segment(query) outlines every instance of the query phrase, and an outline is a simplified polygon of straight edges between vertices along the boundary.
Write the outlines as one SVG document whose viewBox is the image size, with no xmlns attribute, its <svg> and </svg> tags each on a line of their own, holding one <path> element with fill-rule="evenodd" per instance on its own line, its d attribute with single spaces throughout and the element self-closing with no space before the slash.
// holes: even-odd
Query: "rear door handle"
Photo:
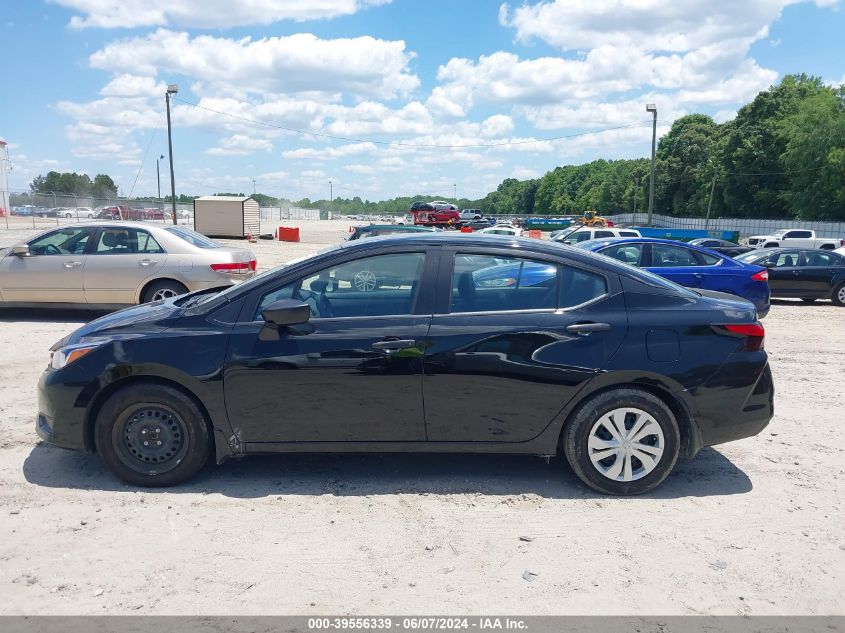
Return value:
<svg viewBox="0 0 845 633">
<path fill-rule="evenodd" d="M 82 262 L 78 261 L 71 261 L 67 262 L 64 262 L 63 265 L 66 269 L 71 269 L 76 268 L 80 266 L 82 266 Z"/>
<path fill-rule="evenodd" d="M 695 279 L 700 279 L 704 278 L 704 275 L 700 273 L 694 273 L 693 275 Z"/>
<path fill-rule="evenodd" d="M 798 276 L 801 274 L 801 271 L 795 270 L 791 272 L 793 275 Z"/>
<path fill-rule="evenodd" d="M 610 324 L 606 323 L 597 323 L 592 322 L 588 323 L 578 323 L 567 326 L 566 330 L 568 333 L 586 336 L 594 332 L 608 331 L 610 328 Z"/>
<path fill-rule="evenodd" d="M 151 265 L 155 264 L 158 262 L 156 260 L 144 259 L 139 262 L 141 266 L 147 267 Z"/>
<path fill-rule="evenodd" d="M 394 351 L 411 348 L 416 346 L 416 340 L 398 339 L 388 340 L 378 341 L 371 344 L 372 349 L 386 351 Z"/>
</svg>

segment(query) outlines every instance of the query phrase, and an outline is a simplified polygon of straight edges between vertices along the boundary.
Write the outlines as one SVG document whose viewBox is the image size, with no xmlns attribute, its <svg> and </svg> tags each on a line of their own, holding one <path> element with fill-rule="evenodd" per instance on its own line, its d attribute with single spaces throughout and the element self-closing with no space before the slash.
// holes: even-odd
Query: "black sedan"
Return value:
<svg viewBox="0 0 845 633">
<path fill-rule="evenodd" d="M 837 253 L 818 249 L 768 248 L 758 249 L 734 258 L 739 261 L 764 266 L 769 269 L 768 281 L 772 297 L 799 298 L 807 302 L 812 302 L 818 299 L 830 299 L 836 306 L 845 306 L 845 257 Z"/>
<path fill-rule="evenodd" d="M 748 246 L 743 246 L 730 241 L 712 238 L 697 238 L 688 242 L 693 245 L 710 249 L 730 257 L 735 257 L 754 249 Z"/>
<path fill-rule="evenodd" d="M 539 240 L 433 233 L 348 242 L 219 292 L 204 291 L 117 312 L 87 324 L 53 346 L 51 363 L 40 380 L 36 429 L 42 439 L 57 446 L 96 452 L 116 475 L 137 486 L 168 486 L 191 478 L 213 453 L 217 462 L 256 453 L 382 451 L 520 453 L 549 456 L 562 452 L 580 479 L 600 492 L 624 495 L 650 491 L 668 476 L 679 455 L 692 457 L 703 447 L 759 434 L 773 416 L 773 383 L 763 346 L 764 332 L 750 303 L 722 293 L 692 291 L 609 258 Z M 393 270 L 392 277 L 376 284 L 361 284 L 362 271 Z"/>
</svg>

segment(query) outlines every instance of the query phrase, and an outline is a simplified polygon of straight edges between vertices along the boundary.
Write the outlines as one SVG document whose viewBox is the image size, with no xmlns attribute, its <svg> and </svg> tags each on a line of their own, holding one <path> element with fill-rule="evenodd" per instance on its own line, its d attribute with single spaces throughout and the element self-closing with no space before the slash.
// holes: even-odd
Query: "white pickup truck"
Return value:
<svg viewBox="0 0 845 633">
<path fill-rule="evenodd" d="M 787 247 L 798 248 L 815 248 L 831 250 L 845 246 L 845 240 L 833 238 L 817 238 L 815 232 L 810 230 L 786 229 L 781 229 L 770 235 L 750 236 L 744 243 L 753 248 Z"/>
</svg>

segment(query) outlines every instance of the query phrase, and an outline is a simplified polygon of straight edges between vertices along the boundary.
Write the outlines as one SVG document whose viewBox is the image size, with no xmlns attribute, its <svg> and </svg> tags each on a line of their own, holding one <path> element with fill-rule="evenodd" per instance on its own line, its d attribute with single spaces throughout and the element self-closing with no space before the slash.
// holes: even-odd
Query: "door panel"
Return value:
<svg viewBox="0 0 845 633">
<path fill-rule="evenodd" d="M 0 262 L 0 292 L 4 301 L 19 302 L 86 303 L 83 288 L 83 273 L 87 259 L 85 255 L 62 256 L 56 255 L 34 255 L 27 257 L 8 255 Z"/>
<path fill-rule="evenodd" d="M 229 420 L 245 442 L 339 442 L 422 441 L 426 440 L 422 390 L 423 357 L 431 316 L 413 314 L 424 296 L 425 253 L 397 253 L 358 258 L 313 271 L 300 278 L 258 291 L 261 296 L 246 305 L 231 338 L 224 372 L 224 389 Z M 279 299 L 296 299 L 310 305 L 311 321 L 305 325 L 281 329 L 279 341 L 261 341 L 258 334 L 264 326 L 260 311 Z"/>
<path fill-rule="evenodd" d="M 833 281 L 837 274 L 836 266 L 845 263 L 837 254 L 818 250 L 802 251 L 803 260 L 802 275 L 803 289 L 811 293 L 805 296 L 812 297 L 825 297 L 830 295 L 833 285 Z"/>
<path fill-rule="evenodd" d="M 588 380 L 599 372 L 623 341 L 628 326 L 623 298 L 602 276 L 560 266 L 553 306 L 573 305 L 568 309 L 506 309 L 512 305 L 544 305 L 548 298 L 536 293 L 546 284 L 549 262 L 516 265 L 519 259 L 510 259 L 494 267 L 477 268 L 473 274 L 474 290 L 470 287 L 468 264 L 459 253 L 453 266 L 451 312 L 433 316 L 426 346 L 424 384 L 426 426 L 429 441 L 467 441 L 522 442 L 538 435 Z M 497 311 L 469 311 L 491 309 L 484 293 L 498 292 Z M 575 326 L 591 324 L 600 331 L 577 333 Z M 493 268 L 501 270 L 497 283 Z"/>
<path fill-rule="evenodd" d="M 88 243 L 95 230 L 92 226 L 56 229 L 29 241 L 30 256 L 7 255 L 0 262 L 0 293 L 5 301 L 24 302 L 85 303 L 83 288 L 83 272 L 86 266 Z"/>
<path fill-rule="evenodd" d="M 772 295 L 783 297 L 802 297 L 806 291 L 803 286 L 802 271 L 800 265 L 800 252 L 796 251 L 785 251 L 773 254 L 761 263 L 768 268 L 769 276 L 768 282 Z"/>
<path fill-rule="evenodd" d="M 122 228 L 103 228 L 98 235 L 85 268 L 84 281 L 85 297 L 89 303 L 120 304 L 135 304 L 138 299 L 136 295 L 138 288 L 148 280 L 153 278 L 165 265 L 167 255 L 159 245 L 153 240 L 148 232 L 140 229 Z"/>
</svg>

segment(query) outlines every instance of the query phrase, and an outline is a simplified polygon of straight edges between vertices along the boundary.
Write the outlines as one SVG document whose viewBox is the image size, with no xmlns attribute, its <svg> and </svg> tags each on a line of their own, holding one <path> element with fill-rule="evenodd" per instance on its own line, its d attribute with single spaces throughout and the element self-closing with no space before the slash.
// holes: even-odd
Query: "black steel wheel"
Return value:
<svg viewBox="0 0 845 633">
<path fill-rule="evenodd" d="M 100 409 L 95 428 L 96 448 L 108 468 L 124 481 L 138 486 L 157 487 L 178 484 L 192 477 L 206 462 L 210 452 L 211 439 L 205 417 L 191 398 L 180 391 L 169 386 L 153 384 L 140 384 L 122 389 L 113 394 Z"/>
</svg>

